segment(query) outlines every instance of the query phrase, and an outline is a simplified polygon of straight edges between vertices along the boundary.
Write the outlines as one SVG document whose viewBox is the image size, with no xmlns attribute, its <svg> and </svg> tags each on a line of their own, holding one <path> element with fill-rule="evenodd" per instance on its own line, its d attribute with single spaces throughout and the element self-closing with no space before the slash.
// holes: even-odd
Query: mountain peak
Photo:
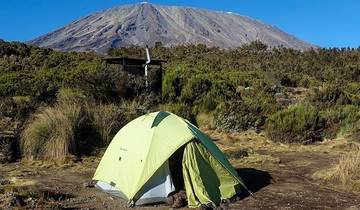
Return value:
<svg viewBox="0 0 360 210">
<path fill-rule="evenodd" d="M 315 46 L 298 39 L 274 27 L 248 17 L 243 16 L 230 12 L 219 12 L 188 7 L 168 6 L 157 5 L 146 2 L 142 2 L 137 4 L 133 4 L 117 7 L 100 12 L 92 14 L 55 31 L 30 41 L 34 45 L 68 51 L 73 50 L 77 51 L 92 50 L 103 52 L 110 48 L 115 48 L 124 47 L 132 45 L 153 45 L 157 42 L 161 42 L 165 46 L 169 46 L 183 44 L 196 44 L 201 43 L 210 46 L 217 46 L 223 48 L 228 48 L 237 47 L 258 40 L 271 47 L 276 46 L 282 46 L 301 50 L 305 50 Z"/>
</svg>

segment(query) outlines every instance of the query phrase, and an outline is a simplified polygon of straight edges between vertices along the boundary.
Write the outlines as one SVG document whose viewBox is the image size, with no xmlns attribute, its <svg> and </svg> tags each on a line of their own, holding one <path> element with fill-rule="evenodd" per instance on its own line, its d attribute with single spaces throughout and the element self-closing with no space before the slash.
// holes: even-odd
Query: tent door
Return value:
<svg viewBox="0 0 360 210">
<path fill-rule="evenodd" d="M 140 205 L 154 203 L 162 202 L 166 202 L 167 198 L 167 197 L 171 192 L 175 191 L 175 189 L 172 178 L 170 174 L 169 164 L 167 160 L 155 173 L 144 186 L 140 191 L 138 194 L 140 198 L 135 202 L 135 205 Z"/>
</svg>

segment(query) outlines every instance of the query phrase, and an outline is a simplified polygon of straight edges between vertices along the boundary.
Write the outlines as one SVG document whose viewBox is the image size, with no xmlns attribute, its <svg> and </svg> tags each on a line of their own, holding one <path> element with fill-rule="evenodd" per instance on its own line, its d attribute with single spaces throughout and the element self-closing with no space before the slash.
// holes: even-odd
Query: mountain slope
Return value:
<svg viewBox="0 0 360 210">
<path fill-rule="evenodd" d="M 193 44 L 203 43 L 209 46 L 217 46 L 223 48 L 237 47 L 258 39 L 269 46 L 283 46 L 301 50 L 305 50 L 314 46 L 298 39 L 272 26 L 268 25 L 247 17 L 235 14 L 190 8 L 170 6 L 162 6 L 145 3 L 141 3 L 114 8 L 99 13 L 95 13 L 79 20 L 75 21 L 68 25 L 55 31 L 30 41 L 29 43 L 34 45 L 68 51 L 74 50 L 75 51 L 94 50 L 99 52 L 103 52 L 110 48 L 115 48 L 133 45 L 154 45 L 155 42 L 160 42 L 165 46 L 194 43 Z"/>
</svg>

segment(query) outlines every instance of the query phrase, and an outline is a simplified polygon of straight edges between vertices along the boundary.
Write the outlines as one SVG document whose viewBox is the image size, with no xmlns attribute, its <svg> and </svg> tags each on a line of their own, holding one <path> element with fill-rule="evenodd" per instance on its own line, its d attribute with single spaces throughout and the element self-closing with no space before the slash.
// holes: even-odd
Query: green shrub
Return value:
<svg viewBox="0 0 360 210">
<path fill-rule="evenodd" d="M 119 105 L 121 110 L 124 115 L 124 122 L 121 124 L 123 125 L 140 116 L 149 112 L 149 108 L 148 108 L 146 103 L 140 103 L 142 102 L 135 100 L 131 100 L 133 101 L 124 101 Z"/>
<path fill-rule="evenodd" d="M 170 66 L 166 68 L 163 79 L 162 84 L 162 94 L 164 98 L 169 98 L 167 99 L 173 100 L 180 96 L 182 87 L 183 80 L 181 76 L 181 71 L 184 71 L 183 68 L 186 68 L 181 65 L 175 66 L 174 67 L 170 65 Z"/>
<path fill-rule="evenodd" d="M 182 89 L 180 100 L 186 103 L 192 103 L 196 100 L 197 100 L 207 93 L 211 89 L 212 83 L 210 79 L 204 78 L 199 75 L 200 76 L 194 76 L 190 78 L 186 81 L 186 84 Z"/>
<path fill-rule="evenodd" d="M 324 132 L 324 138 L 331 139 L 335 139 L 340 132 L 341 128 L 341 122 L 344 118 L 340 109 L 336 108 L 337 109 L 327 109 L 320 112 L 321 117 L 323 118 L 325 123 Z"/>
<path fill-rule="evenodd" d="M 355 141 L 360 143 L 360 120 L 356 122 L 353 126 L 351 130 L 347 132 L 346 137 L 350 139 L 351 141 Z"/>
<path fill-rule="evenodd" d="M 160 104 L 159 107 L 159 111 L 165 111 L 173 113 L 183 118 L 188 120 L 193 123 L 196 124 L 196 121 L 195 116 L 192 112 L 191 106 L 181 103 L 168 103 L 166 104 Z"/>
<path fill-rule="evenodd" d="M 285 109 L 277 112 L 273 114 L 267 119 L 266 126 L 266 132 L 270 139 L 281 142 L 286 143 L 297 143 L 308 144 L 317 141 L 322 140 L 323 136 L 324 122 L 320 116 L 319 112 L 316 107 L 310 105 L 304 104 L 300 104 Z"/>
<path fill-rule="evenodd" d="M 242 131 L 250 129 L 260 129 L 264 125 L 268 115 L 279 109 L 279 105 L 277 103 L 274 98 L 263 93 L 253 93 L 245 95 L 241 98 L 235 99 L 230 100 L 223 104 L 217 107 L 214 113 L 215 127 L 223 130 L 232 131 Z"/>
<path fill-rule="evenodd" d="M 309 88 L 318 86 L 319 82 L 315 78 L 308 75 L 302 75 L 302 77 L 300 77 L 300 79 L 298 83 L 299 83 L 298 86 L 306 88 Z"/>
<path fill-rule="evenodd" d="M 217 74 L 197 74 L 196 76 L 192 76 L 188 78 L 182 87 L 180 97 L 178 98 L 180 102 L 187 104 L 192 104 L 195 112 L 202 112 L 206 111 L 209 112 L 214 110 L 218 104 L 224 101 L 231 99 L 237 95 L 236 89 L 231 81 L 222 78 L 217 76 Z"/>
<path fill-rule="evenodd" d="M 352 83 L 345 85 L 341 84 L 334 84 L 326 85 L 318 90 L 317 89 L 311 98 L 310 96 L 310 101 L 318 106 L 325 107 L 329 107 L 337 105 L 360 105 L 360 85 Z"/>
<path fill-rule="evenodd" d="M 349 132 L 351 133 L 352 130 L 357 127 L 357 125 L 360 119 L 360 106 L 348 105 L 346 106 L 345 106 L 341 109 L 342 119 L 341 126 L 342 124 L 342 132 L 345 134 Z"/>
<path fill-rule="evenodd" d="M 325 123 L 324 137 L 327 138 L 333 139 L 334 138 L 340 133 L 344 136 L 352 136 L 352 135 L 357 133 L 356 131 L 358 126 L 358 122 L 360 119 L 360 108 L 359 106 L 351 105 L 346 105 L 342 106 L 341 105 L 326 109 L 320 112 L 322 118 L 324 119 Z"/>
<path fill-rule="evenodd" d="M 13 96 L 15 97 L 11 97 L 3 98 L 0 102 L 0 116 L 14 118 L 21 121 L 25 119 L 31 111 L 33 111 L 35 107 L 35 102 L 33 98 L 26 96 Z"/>
</svg>

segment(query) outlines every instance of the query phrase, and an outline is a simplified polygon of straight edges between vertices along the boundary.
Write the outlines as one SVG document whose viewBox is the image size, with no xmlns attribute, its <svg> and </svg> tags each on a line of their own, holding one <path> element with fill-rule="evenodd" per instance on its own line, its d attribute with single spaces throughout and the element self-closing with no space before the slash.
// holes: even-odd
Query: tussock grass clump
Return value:
<svg viewBox="0 0 360 210">
<path fill-rule="evenodd" d="M 139 103 L 135 101 L 129 102 L 124 102 L 119 105 L 113 104 L 96 104 L 84 96 L 81 91 L 74 89 L 61 89 L 57 95 L 57 103 L 53 106 L 44 108 L 35 113 L 28 122 L 22 134 L 21 143 L 21 149 L 24 156 L 29 159 L 40 159 L 60 162 L 64 162 L 70 157 L 92 154 L 108 144 L 119 129 L 129 121 L 143 114 L 142 110 Z"/>
<path fill-rule="evenodd" d="M 77 147 L 76 137 L 78 137 L 81 129 L 85 129 L 86 125 L 87 115 L 82 105 L 79 105 L 85 103 L 86 98 L 80 90 L 68 88 L 61 88 L 57 94 L 57 104 L 41 109 L 31 117 L 22 133 L 21 140 L 21 149 L 24 156 L 29 159 L 42 159 L 59 162 L 65 161 L 68 157 L 75 156 L 79 154 Z"/>
<path fill-rule="evenodd" d="M 360 151 L 358 151 L 342 156 L 344 157 L 341 157 L 337 166 L 335 172 L 332 177 L 334 179 L 338 179 L 343 186 L 345 186 L 349 187 L 354 190 L 359 191 L 360 191 Z"/>
<path fill-rule="evenodd" d="M 333 167 L 329 169 L 317 172 L 312 176 L 315 178 L 320 179 L 324 181 L 329 182 L 340 184 L 340 186 L 346 190 L 351 191 L 360 192 L 360 149 L 349 153 L 345 155 L 341 156 L 337 164 Z"/>
<path fill-rule="evenodd" d="M 274 141 L 278 141 L 284 143 L 297 143 L 308 144 L 317 141 L 322 140 L 323 136 L 324 122 L 320 116 L 319 112 L 317 108 L 313 106 L 305 104 L 300 104 L 285 109 L 275 113 L 268 118 L 266 124 L 266 132 L 270 139 Z"/>
<path fill-rule="evenodd" d="M 74 138 L 76 131 L 82 122 L 83 119 L 81 107 L 76 104 L 63 104 L 52 107 L 48 107 L 42 110 L 33 116 L 22 133 L 21 146 L 24 157 L 31 159 L 45 159 L 57 161 L 63 161 L 68 157 L 72 155 L 76 155 L 76 143 Z"/>
</svg>

